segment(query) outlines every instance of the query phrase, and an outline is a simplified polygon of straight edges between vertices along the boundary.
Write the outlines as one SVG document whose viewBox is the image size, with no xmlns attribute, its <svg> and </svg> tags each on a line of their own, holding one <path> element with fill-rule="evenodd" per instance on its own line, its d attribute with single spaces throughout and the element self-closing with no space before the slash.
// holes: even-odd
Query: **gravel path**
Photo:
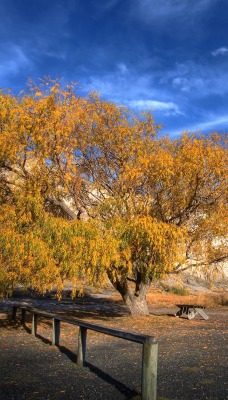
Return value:
<svg viewBox="0 0 228 400">
<path fill-rule="evenodd" d="M 78 368 L 75 363 L 77 348 L 77 328 L 64 324 L 61 333 L 61 339 L 59 348 L 50 345 L 51 333 L 51 327 L 49 321 L 44 321 L 39 324 L 38 337 L 33 337 L 17 323 L 10 323 L 6 312 L 10 312 L 12 305 L 11 301 L 0 302 L 0 400 L 33 400 L 74 400 L 80 399 L 91 400 L 104 400 L 139 399 L 140 387 L 141 359 L 141 345 L 113 338 L 90 331 L 88 335 L 86 360 L 87 364 L 86 368 Z M 94 320 L 95 313 L 99 310 L 103 316 L 102 324 L 126 328 L 136 331 L 155 334 L 159 344 L 158 385 L 158 400 L 226 400 L 228 396 L 226 391 L 227 375 L 227 344 L 226 340 L 227 326 L 227 311 L 222 310 L 218 311 L 212 310 L 207 311 L 210 319 L 206 321 L 198 319 L 191 321 L 169 317 L 175 310 L 156 309 L 153 316 L 146 319 L 140 319 L 137 330 L 135 324 L 136 319 L 128 318 L 126 309 L 117 304 L 110 304 L 103 300 L 94 298 L 82 300 L 88 304 L 78 303 L 77 318 L 84 308 Z M 52 311 L 64 313 L 69 312 L 73 314 L 75 306 L 71 301 L 54 304 L 54 301 L 45 302 L 37 300 L 21 300 Z M 31 326 L 29 319 L 26 325 L 28 331 Z M 119 316 L 111 318 L 110 313 Z"/>
</svg>

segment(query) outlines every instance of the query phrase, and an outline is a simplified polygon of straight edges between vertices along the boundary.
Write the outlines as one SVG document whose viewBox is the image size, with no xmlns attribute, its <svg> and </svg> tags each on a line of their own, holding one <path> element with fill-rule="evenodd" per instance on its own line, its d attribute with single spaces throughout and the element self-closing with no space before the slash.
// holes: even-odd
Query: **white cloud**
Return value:
<svg viewBox="0 0 228 400">
<path fill-rule="evenodd" d="M 216 128 L 223 126 L 223 125 L 228 123 L 228 115 L 224 115 L 211 120 L 211 121 L 204 122 L 198 123 L 199 124 L 195 125 L 194 130 L 198 129 L 200 130 L 207 129 L 216 130 Z"/>
<path fill-rule="evenodd" d="M 192 21 L 193 17 L 201 16 L 203 12 L 207 9 L 213 4 L 217 2 L 217 0 L 199 0 L 195 1 L 189 0 L 139 0 L 133 0 L 132 2 L 133 6 L 131 12 L 136 18 L 141 19 L 145 22 L 149 22 L 153 21 L 160 26 L 162 20 L 175 19 L 176 24 L 183 22 L 183 19 L 189 23 Z"/>
<path fill-rule="evenodd" d="M 30 60 L 19 46 L 14 45 L 10 48 L 5 48 L 1 49 L 1 54 L 2 56 L 0 60 L 0 77 L 1 79 L 9 77 L 11 75 L 15 75 L 20 72 L 21 72 L 22 69 L 26 69 L 32 65 L 31 60 Z"/>
<path fill-rule="evenodd" d="M 114 94 L 115 97 L 115 86 L 112 80 L 106 77 L 101 78 L 99 77 L 94 76 L 90 76 L 88 80 L 80 82 L 81 86 L 82 86 L 83 90 L 87 92 L 92 91 L 98 92 L 102 97 L 107 97 L 111 98 Z"/>
<path fill-rule="evenodd" d="M 152 96 L 157 98 L 154 88 L 155 83 L 150 75 L 145 74 L 139 75 L 135 70 L 130 70 L 126 64 L 121 62 L 116 67 L 113 71 L 101 75 L 97 75 L 91 76 L 83 81 L 79 81 L 85 91 L 89 91 L 91 90 L 99 92 L 101 96 L 111 99 L 116 102 L 121 103 L 126 103 L 126 101 L 134 100 L 140 98 L 147 98 Z"/>
<path fill-rule="evenodd" d="M 118 2 L 119 4 L 119 0 L 106 0 L 106 2 L 102 4 L 102 6 L 105 10 L 109 10 L 116 6 L 117 4 Z"/>
<path fill-rule="evenodd" d="M 168 95 L 167 91 L 164 89 L 161 96 L 160 87 L 157 87 L 157 80 L 146 74 L 142 75 L 137 74 L 136 71 L 129 70 L 126 64 L 120 63 L 114 71 L 101 77 L 99 76 L 92 76 L 87 80 L 81 83 L 83 90 L 87 92 L 91 90 L 96 91 L 103 97 L 116 103 L 125 105 L 130 108 L 140 111 L 150 110 L 153 112 L 155 111 L 166 116 L 174 116 L 183 114 L 177 104 L 172 101 L 166 101 L 167 98 L 172 98 L 171 94 Z"/>
<path fill-rule="evenodd" d="M 118 63 L 118 68 L 120 72 L 124 75 L 128 73 L 129 71 L 127 67 L 124 63 L 120 63 L 119 65 Z"/>
<path fill-rule="evenodd" d="M 204 88 L 205 82 L 203 78 L 195 76 L 193 76 L 189 78 L 177 77 L 173 79 L 172 84 L 174 88 L 178 88 L 179 89 L 183 92 L 190 92 L 190 90 L 202 91 Z"/>
<path fill-rule="evenodd" d="M 176 77 L 175 79 L 174 77 L 172 84 L 173 82 L 173 87 L 176 88 L 181 89 L 181 91 L 186 92 L 188 92 L 190 89 L 189 80 L 185 78 L 181 77 Z"/>
<path fill-rule="evenodd" d="M 224 55 L 228 52 L 228 48 L 226 47 L 223 47 L 219 48 L 213 51 L 211 54 L 215 57 L 219 55 Z"/>
<path fill-rule="evenodd" d="M 213 117 L 208 121 L 203 121 L 193 124 L 195 125 L 190 125 L 179 128 L 179 129 L 167 132 L 170 136 L 175 137 L 179 136 L 184 132 L 190 132 L 205 131 L 209 131 L 211 132 L 223 129 L 227 129 L 228 119 L 228 115 L 222 115 L 218 117 Z"/>
<path fill-rule="evenodd" d="M 93 6 L 95 11 L 95 15 L 96 17 L 100 17 L 104 15 L 105 13 L 109 12 L 114 8 L 116 7 L 120 0 L 107 0 L 104 2 L 100 2 L 98 1 L 93 3 Z"/>
<path fill-rule="evenodd" d="M 155 100 L 134 100 L 128 102 L 129 107 L 135 108 L 143 110 L 150 109 L 153 111 L 158 111 L 162 112 L 166 115 L 175 115 L 182 114 L 177 104 L 176 104 L 172 102 L 163 102 Z"/>
<path fill-rule="evenodd" d="M 178 92 L 189 93 L 189 97 L 204 97 L 208 95 L 227 95 L 228 91 L 227 68 L 219 64 L 215 65 L 194 63 L 193 61 L 188 61 L 184 64 L 181 64 L 181 71 L 179 63 L 172 69 L 171 69 L 161 76 L 158 80 L 160 84 L 161 88 L 168 89 L 171 85 L 173 89 L 173 95 L 178 94 Z M 166 90 L 166 98 L 170 95 Z"/>
<path fill-rule="evenodd" d="M 62 60 L 66 60 L 66 54 L 64 52 L 48 51 L 49 50 L 45 51 L 42 53 L 48 56 L 48 57 L 57 59 Z"/>
</svg>

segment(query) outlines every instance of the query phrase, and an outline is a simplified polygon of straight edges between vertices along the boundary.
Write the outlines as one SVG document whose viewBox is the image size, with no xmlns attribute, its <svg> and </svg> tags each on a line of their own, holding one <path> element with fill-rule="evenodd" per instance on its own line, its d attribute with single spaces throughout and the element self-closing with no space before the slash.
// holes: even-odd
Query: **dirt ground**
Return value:
<svg viewBox="0 0 228 400">
<path fill-rule="evenodd" d="M 51 346 L 52 328 L 49 320 L 39 320 L 37 337 L 29 334 L 31 327 L 31 316 L 27 315 L 26 328 L 22 328 L 19 322 L 19 313 L 17 322 L 10 322 L 13 300 L 0 301 L 0 400 L 7 400 L 64 400 L 68 399 L 103 400 L 140 399 L 140 387 L 142 347 L 141 345 L 89 331 L 87 342 L 86 367 L 78 368 L 76 363 L 78 328 L 71 325 L 61 324 L 60 347 Z M 213 309 L 205 309 L 210 319 L 206 321 L 198 316 L 190 321 L 185 318 L 174 318 L 177 307 L 161 308 L 151 308 L 149 317 L 131 317 L 122 303 L 110 301 L 107 299 L 94 296 L 72 301 L 68 299 L 58 302 L 52 299 L 15 299 L 22 304 L 26 304 L 74 318 L 86 319 L 104 325 L 152 335 L 156 337 L 159 347 L 158 370 L 158 400 L 224 400 L 228 398 L 227 387 L 227 308 Z"/>
</svg>

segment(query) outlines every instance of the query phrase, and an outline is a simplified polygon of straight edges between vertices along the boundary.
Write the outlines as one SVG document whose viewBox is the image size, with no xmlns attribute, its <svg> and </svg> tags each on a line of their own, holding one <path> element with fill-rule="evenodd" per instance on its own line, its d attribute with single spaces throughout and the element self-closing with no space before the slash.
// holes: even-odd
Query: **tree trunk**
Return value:
<svg viewBox="0 0 228 400">
<path fill-rule="evenodd" d="M 147 282 L 141 281 L 142 276 L 138 273 L 137 280 L 125 278 L 121 277 L 121 280 L 116 273 L 115 278 L 112 273 L 108 273 L 108 277 L 115 288 L 121 295 L 125 304 L 129 309 L 130 313 L 133 315 L 148 315 L 149 313 L 148 305 L 146 297 L 148 291 L 151 283 L 150 279 Z M 129 282 L 129 281 L 131 282 L 131 287 Z M 134 283 L 134 289 L 132 287 Z"/>
<path fill-rule="evenodd" d="M 148 305 L 146 297 L 146 295 L 138 295 L 134 293 L 125 293 L 127 294 L 123 296 L 123 299 L 125 304 L 129 309 L 131 314 L 134 315 L 148 315 L 149 313 Z"/>
</svg>

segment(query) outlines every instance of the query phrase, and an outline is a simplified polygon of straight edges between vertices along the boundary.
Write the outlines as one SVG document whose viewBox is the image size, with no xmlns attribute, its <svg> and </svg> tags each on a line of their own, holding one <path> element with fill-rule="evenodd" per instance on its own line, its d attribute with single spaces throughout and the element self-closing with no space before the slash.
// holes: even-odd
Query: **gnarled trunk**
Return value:
<svg viewBox="0 0 228 400">
<path fill-rule="evenodd" d="M 137 275 L 137 280 L 126 278 L 121 277 L 121 280 L 116 274 L 114 279 L 113 275 L 108 273 L 108 277 L 115 288 L 121 295 L 125 304 L 129 308 L 131 315 L 148 315 L 149 313 L 148 305 L 146 297 L 148 291 L 151 283 L 150 279 L 145 282 L 140 274 Z"/>
<path fill-rule="evenodd" d="M 146 297 L 146 294 L 139 294 L 135 293 L 132 291 L 128 291 L 123 297 L 122 295 L 125 304 L 129 309 L 132 315 L 148 315 L 149 313 L 148 305 Z"/>
</svg>

